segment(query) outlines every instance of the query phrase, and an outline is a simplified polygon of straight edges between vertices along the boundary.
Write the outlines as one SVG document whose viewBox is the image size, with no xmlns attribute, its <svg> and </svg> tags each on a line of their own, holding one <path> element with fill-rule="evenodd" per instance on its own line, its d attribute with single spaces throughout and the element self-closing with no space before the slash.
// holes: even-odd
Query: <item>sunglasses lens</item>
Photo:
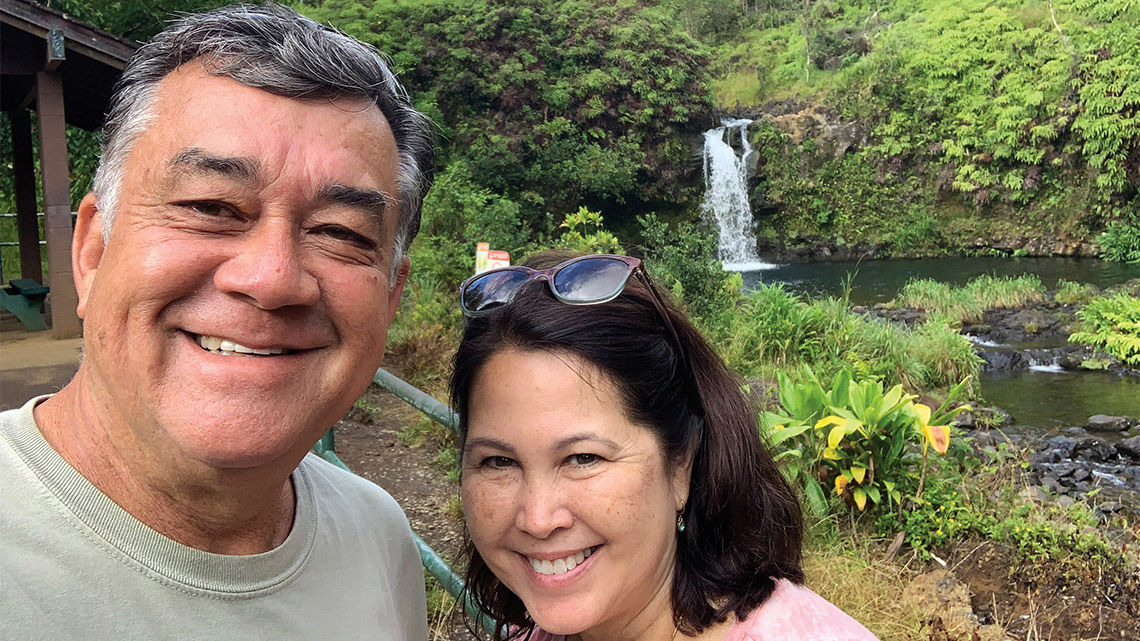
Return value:
<svg viewBox="0 0 1140 641">
<path fill-rule="evenodd" d="M 507 270 L 487 274 L 470 282 L 464 289 L 462 293 L 462 302 L 465 309 L 471 312 L 481 312 L 509 302 L 521 287 L 530 279 L 530 275 L 524 271 L 512 270 Z"/>
<path fill-rule="evenodd" d="M 551 282 L 552 288 L 565 301 L 579 303 L 588 303 L 604 301 L 614 298 L 623 289 L 631 271 L 627 262 L 611 258 L 595 257 L 574 262 L 559 270 Z"/>
</svg>

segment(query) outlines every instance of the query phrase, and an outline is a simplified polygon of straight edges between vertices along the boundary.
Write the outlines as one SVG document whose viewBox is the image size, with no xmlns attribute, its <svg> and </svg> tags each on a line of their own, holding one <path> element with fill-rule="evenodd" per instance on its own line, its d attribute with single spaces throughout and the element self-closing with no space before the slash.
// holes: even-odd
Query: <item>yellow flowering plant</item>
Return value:
<svg viewBox="0 0 1140 641">
<path fill-rule="evenodd" d="M 870 504 L 900 505 L 904 484 L 908 479 L 919 478 L 919 494 L 925 471 L 925 460 L 930 447 L 940 454 L 946 452 L 950 438 L 949 419 L 970 407 L 963 405 L 950 410 L 949 405 L 967 388 L 968 378 L 953 388 L 944 403 L 935 410 L 924 404 L 915 402 L 916 396 L 905 392 L 900 384 L 885 390 L 882 381 L 872 378 L 856 380 L 850 370 L 844 369 L 837 374 L 827 389 L 809 372 L 806 382 L 795 382 L 783 374 L 779 375 L 781 412 L 767 412 L 762 415 L 761 422 L 778 459 L 784 461 L 788 475 L 804 486 L 809 508 L 819 515 L 822 487 L 833 487 L 835 494 L 862 512 Z"/>
</svg>

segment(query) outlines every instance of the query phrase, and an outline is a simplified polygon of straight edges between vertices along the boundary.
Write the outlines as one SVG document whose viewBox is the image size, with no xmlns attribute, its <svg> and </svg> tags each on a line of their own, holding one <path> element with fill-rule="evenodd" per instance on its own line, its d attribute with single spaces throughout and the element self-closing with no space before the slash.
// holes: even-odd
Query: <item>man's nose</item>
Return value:
<svg viewBox="0 0 1140 641">
<path fill-rule="evenodd" d="M 216 270 L 214 280 L 216 287 L 223 292 L 243 297 L 261 309 L 276 309 L 291 306 L 313 305 L 320 299 L 320 290 L 318 280 L 306 267 L 303 250 L 292 226 L 285 221 L 262 220 L 235 241 L 235 252 Z"/>
<path fill-rule="evenodd" d="M 516 527 L 536 538 L 545 539 L 558 530 L 571 527 L 574 519 L 568 498 L 554 478 L 547 480 L 530 480 L 524 484 L 521 500 L 516 513 Z"/>
</svg>

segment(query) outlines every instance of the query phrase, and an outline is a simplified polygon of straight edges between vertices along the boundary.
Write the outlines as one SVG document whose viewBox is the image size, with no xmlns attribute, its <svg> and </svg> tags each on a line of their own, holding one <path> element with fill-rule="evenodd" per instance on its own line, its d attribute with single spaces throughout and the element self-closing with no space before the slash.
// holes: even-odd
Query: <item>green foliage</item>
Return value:
<svg viewBox="0 0 1140 641">
<path fill-rule="evenodd" d="M 41 4 L 63 12 L 80 21 L 128 39 L 140 42 L 145 41 L 160 30 L 179 13 L 199 12 L 229 4 L 226 0 L 166 0 L 160 4 L 147 0 L 111 0 L 103 2 L 92 2 L 88 0 L 47 0 Z"/>
<path fill-rule="evenodd" d="M 826 390 L 809 369 L 806 381 L 798 383 L 779 373 L 781 412 L 764 412 L 761 422 L 768 441 L 777 451 L 776 458 L 786 460 L 787 473 L 803 485 L 809 508 L 817 515 L 821 514 L 823 488 L 833 486 L 836 493 L 862 511 L 869 504 L 886 507 L 900 505 L 904 486 L 923 473 L 928 444 L 940 452 L 946 452 L 950 441 L 949 418 L 970 408 L 965 405 L 949 410 L 950 403 L 967 388 L 964 380 L 952 389 L 946 401 L 936 410 L 914 401 L 915 396 L 904 393 L 902 384 L 885 391 L 879 379 L 855 379 L 849 369 L 839 371 Z M 921 455 L 913 450 L 920 445 Z"/>
<path fill-rule="evenodd" d="M 940 320 L 933 319 L 913 329 L 852 314 L 845 299 L 828 299 L 806 302 L 779 284 L 760 286 L 746 294 L 723 324 L 713 327 L 710 331 L 723 356 L 731 366 L 747 376 L 771 376 L 775 370 L 791 370 L 808 364 L 822 376 L 828 377 L 845 368 L 851 368 L 861 377 L 897 380 L 913 391 L 950 386 L 965 378 L 976 378 L 980 360 L 967 340 Z"/>
<path fill-rule="evenodd" d="M 977 531 L 980 524 L 980 516 L 971 506 L 968 498 L 957 486 L 942 479 L 934 479 L 926 485 L 923 498 L 912 503 L 910 508 L 901 512 L 901 518 L 894 515 L 882 515 L 877 524 L 880 530 L 890 531 L 897 528 L 905 532 L 907 542 L 927 559 L 930 552 L 940 549 Z"/>
<path fill-rule="evenodd" d="M 630 208 L 616 206 L 631 201 L 682 203 L 693 197 L 677 179 L 686 169 L 689 151 L 683 135 L 696 129 L 710 111 L 706 53 L 682 28 L 671 11 L 642 3 L 593 0 L 498 0 L 358 3 L 353 0 L 331 0 L 301 9 L 389 53 L 417 103 L 435 114 L 446 138 L 445 161 L 465 160 L 473 183 L 518 204 L 525 224 L 539 227 L 548 212 L 573 212 L 585 202 L 613 207 L 599 209 L 612 220 Z"/>
<path fill-rule="evenodd" d="M 1092 285 L 1060 279 L 1057 284 L 1057 290 L 1054 296 L 1056 302 L 1068 304 L 1079 303 L 1087 303 L 1098 291 L 1096 287 Z"/>
<path fill-rule="evenodd" d="M 732 311 L 742 287 L 740 274 L 726 274 L 716 257 L 717 241 L 715 233 L 703 218 L 694 223 L 682 221 L 670 226 L 652 213 L 637 218 L 641 227 L 642 251 L 652 276 L 686 306 L 688 312 L 699 322 L 711 327 L 723 321 L 723 317 Z"/>
<path fill-rule="evenodd" d="M 1021 477 L 1024 454 L 1003 443 L 991 451 L 984 464 L 976 459 L 964 461 L 968 465 L 948 464 L 949 456 L 932 462 L 922 496 L 908 503 L 905 509 L 896 514 L 882 514 L 876 519 L 875 529 L 886 537 L 898 531 L 904 532 L 908 542 L 924 559 L 965 539 L 990 540 L 1016 550 L 1019 558 L 1029 561 L 1051 560 L 1072 563 L 1074 567 L 1087 567 L 1104 563 L 1114 567 L 1122 560 L 1096 532 L 1099 521 L 1088 506 L 1079 502 L 1067 508 L 1027 500 L 1019 491 L 1025 486 Z"/>
<path fill-rule="evenodd" d="M 613 233 L 605 229 L 603 218 L 599 213 L 590 211 L 585 207 L 580 207 L 576 213 L 567 215 L 559 226 L 563 231 L 558 241 L 560 245 L 584 253 L 613 254 L 621 254 L 621 243 Z"/>
<path fill-rule="evenodd" d="M 958 287 L 929 279 L 917 279 L 908 281 L 892 304 L 897 307 L 906 307 L 920 309 L 958 323 L 975 323 L 980 321 L 985 310 L 1021 307 L 1044 300 L 1045 290 L 1038 276 L 1034 274 L 1027 274 L 1016 277 L 1001 277 L 986 275 L 973 279 L 963 286 Z"/>
<path fill-rule="evenodd" d="M 1093 346 L 1117 358 L 1130 367 L 1140 368 L 1140 298 L 1119 293 L 1111 297 L 1095 298 L 1076 313 L 1083 322 L 1086 328 L 1069 336 L 1069 341 L 1081 344 Z"/>
<path fill-rule="evenodd" d="M 1140 205 L 1140 58 L 1140 6 L 1132 0 L 1058 0 L 1047 5 L 1009 0 L 909 0 L 883 3 L 843 2 L 808 3 L 772 12 L 783 17 L 746 30 L 713 50 L 717 101 L 728 110 L 736 103 L 765 106 L 788 137 L 757 141 L 763 162 L 756 201 L 776 212 L 769 225 L 790 243 L 824 237 L 840 245 L 873 244 L 902 255 L 929 255 L 945 248 L 960 249 L 1001 234 L 1033 237 L 1043 235 L 1089 239 L 1107 227 L 1111 232 L 1101 240 L 1107 257 L 1140 256 L 1133 227 L 1124 214 Z M 854 145 L 840 149 L 832 131 L 853 126 Z M 956 218 L 965 219 L 969 235 L 955 232 Z"/>
<path fill-rule="evenodd" d="M 1119 222 L 1109 226 L 1099 239 L 1103 259 L 1131 263 L 1140 263 L 1140 222 L 1133 223 Z"/>
</svg>

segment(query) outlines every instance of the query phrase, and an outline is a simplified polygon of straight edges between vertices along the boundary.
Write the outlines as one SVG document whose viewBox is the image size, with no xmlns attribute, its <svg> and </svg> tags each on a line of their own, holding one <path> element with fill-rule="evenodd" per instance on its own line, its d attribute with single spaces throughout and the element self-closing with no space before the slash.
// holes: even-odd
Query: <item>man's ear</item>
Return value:
<svg viewBox="0 0 1140 641">
<path fill-rule="evenodd" d="M 388 314 L 387 321 L 389 326 L 393 322 L 401 297 L 402 293 L 410 272 L 410 259 L 405 255 L 401 260 L 396 277 L 390 288 L 388 304 Z"/>
<path fill-rule="evenodd" d="M 77 315 L 84 319 L 86 306 L 91 287 L 105 248 L 103 236 L 103 216 L 97 206 L 94 194 L 89 192 L 83 199 L 79 207 L 72 242 L 72 270 L 78 296 Z"/>
</svg>

